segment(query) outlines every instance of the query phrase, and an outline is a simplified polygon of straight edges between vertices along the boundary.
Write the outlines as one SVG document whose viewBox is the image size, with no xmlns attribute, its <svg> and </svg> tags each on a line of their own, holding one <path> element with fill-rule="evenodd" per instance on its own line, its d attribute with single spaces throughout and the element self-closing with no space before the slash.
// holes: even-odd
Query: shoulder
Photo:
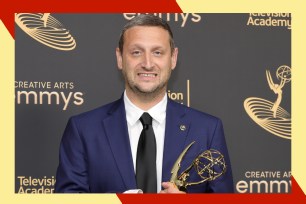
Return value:
<svg viewBox="0 0 306 204">
<path fill-rule="evenodd" d="M 189 118 L 189 120 L 194 121 L 198 121 L 201 123 L 205 122 L 208 123 L 212 123 L 216 124 L 217 123 L 221 123 L 221 119 L 208 113 L 201 111 L 197 109 L 193 108 L 187 106 L 176 102 L 170 99 L 168 99 L 169 101 L 169 106 L 172 106 L 174 109 L 179 110 L 185 115 L 183 116 Z"/>
<path fill-rule="evenodd" d="M 89 111 L 84 112 L 77 115 L 72 116 L 70 119 L 76 122 L 80 122 L 83 123 L 88 121 L 92 122 L 97 121 L 101 121 L 105 119 L 107 117 L 114 111 L 118 108 L 120 107 L 121 103 L 123 103 L 123 101 L 122 99 L 118 99 L 118 100 L 112 102 L 101 106 L 96 108 Z"/>
</svg>

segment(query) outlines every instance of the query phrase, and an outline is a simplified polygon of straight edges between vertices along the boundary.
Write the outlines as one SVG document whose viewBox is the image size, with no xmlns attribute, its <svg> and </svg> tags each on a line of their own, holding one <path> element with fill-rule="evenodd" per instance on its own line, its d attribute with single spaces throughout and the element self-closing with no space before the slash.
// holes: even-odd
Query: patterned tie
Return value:
<svg viewBox="0 0 306 204">
<path fill-rule="evenodd" d="M 143 190 L 144 193 L 157 193 L 157 186 L 156 163 L 156 144 L 155 137 L 152 125 L 152 117 L 146 112 L 144 112 L 140 119 L 143 126 L 143 129 L 140 136 L 138 144 L 136 162 L 136 173 L 137 187 Z"/>
</svg>

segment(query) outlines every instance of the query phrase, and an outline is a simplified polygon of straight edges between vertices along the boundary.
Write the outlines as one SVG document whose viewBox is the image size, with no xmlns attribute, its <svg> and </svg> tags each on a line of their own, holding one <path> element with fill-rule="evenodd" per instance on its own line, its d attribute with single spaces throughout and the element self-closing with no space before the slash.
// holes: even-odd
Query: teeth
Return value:
<svg viewBox="0 0 306 204">
<path fill-rule="evenodd" d="M 140 74 L 141 76 L 150 77 L 155 77 L 157 75 L 155 74 Z"/>
</svg>

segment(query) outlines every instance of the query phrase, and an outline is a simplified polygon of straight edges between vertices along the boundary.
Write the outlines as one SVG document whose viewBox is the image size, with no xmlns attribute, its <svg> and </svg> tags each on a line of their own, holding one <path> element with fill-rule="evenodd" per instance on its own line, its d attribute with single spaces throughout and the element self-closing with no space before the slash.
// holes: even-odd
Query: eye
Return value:
<svg viewBox="0 0 306 204">
<path fill-rule="evenodd" d="M 132 53 L 133 56 L 140 56 L 141 55 L 141 51 L 137 50 L 133 50 Z"/>
<path fill-rule="evenodd" d="M 161 56 L 162 54 L 162 52 L 158 50 L 157 50 L 152 53 L 156 56 Z"/>
</svg>

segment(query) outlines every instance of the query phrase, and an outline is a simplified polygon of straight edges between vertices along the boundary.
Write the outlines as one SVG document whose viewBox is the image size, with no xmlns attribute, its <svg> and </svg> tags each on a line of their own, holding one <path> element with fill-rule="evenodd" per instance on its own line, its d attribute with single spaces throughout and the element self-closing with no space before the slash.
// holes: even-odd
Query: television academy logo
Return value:
<svg viewBox="0 0 306 204">
<path fill-rule="evenodd" d="M 190 107 L 190 81 L 188 78 L 186 81 L 186 90 L 185 94 L 182 92 L 175 92 L 174 90 L 168 89 L 167 94 L 169 98 L 179 103 L 184 104 L 189 107 Z"/>
<path fill-rule="evenodd" d="M 49 14 L 51 13 L 15 13 L 15 21 L 20 28 L 26 33 L 34 39 L 43 44 L 50 47 L 58 50 L 67 51 L 73 50 L 76 46 L 76 42 L 67 29 L 56 19 Z"/>
<path fill-rule="evenodd" d="M 271 90 L 277 95 L 277 99 L 274 103 L 264 99 L 256 97 L 252 97 L 248 98 L 244 101 L 244 107 L 249 116 L 259 125 L 266 130 L 275 135 L 287 139 L 291 139 L 291 115 L 287 111 L 283 109 L 280 105 L 282 98 L 282 89 L 285 85 L 287 83 L 291 81 L 291 67 L 283 65 L 277 69 L 276 73 L 276 77 L 280 80 L 279 84 L 274 83 L 269 70 L 266 70 L 266 75 L 268 84 Z"/>
<path fill-rule="evenodd" d="M 248 26 L 270 27 L 284 27 L 290 30 L 291 28 L 291 14 L 289 13 L 250 13 L 249 16 L 247 23 Z"/>
</svg>

